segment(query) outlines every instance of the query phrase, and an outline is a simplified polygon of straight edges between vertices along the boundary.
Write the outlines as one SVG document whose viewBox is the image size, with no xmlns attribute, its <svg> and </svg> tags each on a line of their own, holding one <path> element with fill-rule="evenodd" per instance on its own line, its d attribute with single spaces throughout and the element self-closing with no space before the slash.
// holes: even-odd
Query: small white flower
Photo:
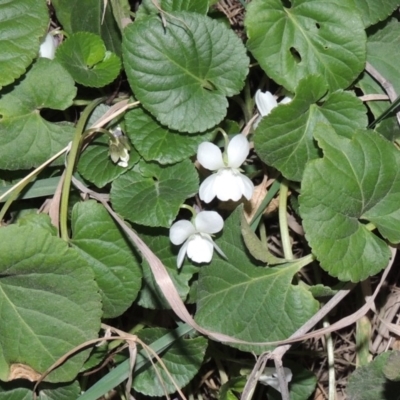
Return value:
<svg viewBox="0 0 400 400">
<path fill-rule="evenodd" d="M 53 35 L 52 36 L 49 32 L 45 37 L 40 46 L 39 52 L 39 56 L 43 58 L 54 59 L 56 48 L 56 40 Z"/>
<path fill-rule="evenodd" d="M 194 218 L 193 222 L 186 220 L 182 220 L 178 221 L 171 226 L 169 236 L 171 242 L 175 245 L 179 245 L 183 244 L 179 251 L 177 261 L 177 267 L 180 268 L 186 255 L 196 263 L 207 263 L 211 261 L 214 247 L 222 256 L 226 257 L 222 251 L 213 241 L 210 234 L 215 234 L 223 229 L 224 222 L 221 216 L 216 211 L 200 211 Z"/>
<path fill-rule="evenodd" d="M 113 138 L 109 142 L 109 153 L 111 158 L 114 163 L 118 163 L 119 166 L 126 168 L 128 164 L 130 157 L 129 153 L 130 149 L 129 143 L 127 137 L 123 133 L 119 126 L 112 132 Z"/>
<path fill-rule="evenodd" d="M 117 165 L 125 168 L 129 165 L 128 164 L 130 157 L 128 150 L 125 147 L 123 150 L 124 155 L 120 155 L 120 160 Z"/>
<path fill-rule="evenodd" d="M 276 368 L 270 367 L 266 367 L 262 373 L 259 379 L 259 382 L 265 385 L 268 385 L 272 387 L 278 391 L 281 392 L 279 385 L 279 382 L 277 374 Z M 288 384 L 292 379 L 292 373 L 290 369 L 286 367 L 284 367 L 285 379 Z"/>
<path fill-rule="evenodd" d="M 256 128 L 263 117 L 269 115 L 272 110 L 278 106 L 278 104 L 286 104 L 292 101 L 292 97 L 285 97 L 278 103 L 275 97 L 268 91 L 264 93 L 259 90 L 258 89 L 255 95 L 255 100 L 258 111 L 260 115 L 254 123 L 254 128 Z"/>
<path fill-rule="evenodd" d="M 222 201 L 232 200 L 237 202 L 243 195 L 248 201 L 253 196 L 254 186 L 251 180 L 240 172 L 239 167 L 245 162 L 250 150 L 250 146 L 246 137 L 242 134 L 237 134 L 229 143 L 226 150 L 226 154 L 223 155 L 221 151 L 215 144 L 208 142 L 204 142 L 198 147 L 197 158 L 200 164 L 205 168 L 216 172 L 205 179 L 202 183 L 199 190 L 200 199 L 207 203 L 211 202 L 215 196 Z"/>
</svg>

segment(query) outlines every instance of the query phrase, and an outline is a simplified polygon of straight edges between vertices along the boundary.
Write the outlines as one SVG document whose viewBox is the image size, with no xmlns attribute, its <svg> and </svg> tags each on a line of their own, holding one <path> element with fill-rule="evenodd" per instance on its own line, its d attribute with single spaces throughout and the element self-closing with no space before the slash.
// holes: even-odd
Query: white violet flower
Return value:
<svg viewBox="0 0 400 400">
<path fill-rule="evenodd" d="M 216 211 L 201 211 L 194 217 L 193 221 L 183 220 L 177 221 L 171 226 L 169 234 L 170 240 L 174 245 L 182 245 L 179 251 L 177 261 L 177 267 L 180 268 L 184 260 L 186 254 L 192 260 L 197 263 L 207 263 L 211 261 L 214 247 L 223 257 L 226 257 L 220 248 L 212 241 L 211 234 L 217 233 L 223 229 L 224 222 L 221 216 Z"/>
<path fill-rule="evenodd" d="M 118 161 L 117 165 L 125 168 L 128 167 L 128 164 L 130 157 L 128 150 L 125 148 L 124 147 L 121 151 L 121 153 L 119 156 L 119 161 L 117 160 L 115 161 Z"/>
<path fill-rule="evenodd" d="M 258 89 L 255 95 L 255 100 L 258 111 L 260 115 L 254 123 L 254 128 L 256 128 L 263 117 L 269 115 L 272 110 L 278 106 L 278 104 L 286 104 L 292 101 L 292 97 L 285 97 L 278 103 L 275 97 L 269 91 L 265 92 L 265 93 Z"/>
<path fill-rule="evenodd" d="M 251 180 L 240 172 L 239 167 L 245 162 L 250 150 L 250 145 L 246 137 L 241 133 L 231 139 L 223 155 L 221 151 L 215 144 L 208 142 L 201 143 L 198 149 L 197 158 L 200 164 L 205 168 L 216 172 L 204 180 L 199 189 L 199 193 L 200 199 L 208 203 L 212 201 L 215 196 L 222 201 L 232 200 L 237 201 L 243 196 L 250 201 L 254 190 L 254 186 Z"/>
<path fill-rule="evenodd" d="M 52 34 L 48 33 L 43 40 L 40 46 L 39 52 L 39 56 L 43 58 L 54 59 L 55 55 L 56 47 L 56 40 Z"/>
<path fill-rule="evenodd" d="M 117 127 L 112 133 L 113 138 L 109 142 L 109 153 L 112 160 L 115 163 L 119 166 L 126 168 L 128 164 L 130 157 L 129 150 L 130 152 L 130 147 L 129 142 L 127 138 L 123 133 L 120 127 Z"/>
</svg>

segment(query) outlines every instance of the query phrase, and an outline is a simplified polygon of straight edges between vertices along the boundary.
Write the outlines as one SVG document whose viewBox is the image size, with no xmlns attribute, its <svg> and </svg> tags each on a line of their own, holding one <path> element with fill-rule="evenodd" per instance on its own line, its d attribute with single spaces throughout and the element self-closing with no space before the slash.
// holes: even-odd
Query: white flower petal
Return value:
<svg viewBox="0 0 400 400">
<path fill-rule="evenodd" d="M 213 244 L 212 239 L 207 235 L 203 235 L 197 234 L 188 239 L 187 255 L 191 260 L 197 263 L 207 263 L 211 261 L 213 253 Z"/>
<path fill-rule="evenodd" d="M 182 265 L 185 258 L 188 246 L 188 242 L 189 241 L 185 242 L 181 248 L 180 248 L 177 259 L 177 267 L 178 269 L 181 268 Z"/>
<path fill-rule="evenodd" d="M 54 59 L 56 47 L 56 41 L 54 37 L 49 33 L 48 33 L 40 46 L 39 52 L 39 56 L 44 58 L 53 59 Z"/>
<path fill-rule="evenodd" d="M 200 186 L 199 191 L 199 196 L 201 200 L 207 203 L 211 202 L 214 198 L 216 195 L 215 187 L 215 183 L 217 176 L 217 174 L 213 174 L 208 177 L 204 180 Z"/>
<path fill-rule="evenodd" d="M 219 169 L 224 167 L 224 164 L 221 151 L 215 144 L 208 142 L 204 142 L 199 145 L 197 153 L 197 158 L 199 162 L 203 167 L 212 171 L 215 171 Z"/>
<path fill-rule="evenodd" d="M 213 211 L 201 211 L 195 216 L 194 224 L 198 232 L 206 233 L 211 234 L 217 233 L 223 229 L 224 222 L 221 216 L 217 212 Z"/>
<path fill-rule="evenodd" d="M 242 134 L 238 134 L 229 142 L 227 150 L 228 166 L 232 168 L 239 168 L 244 162 L 249 153 L 250 149 L 250 145 L 246 137 Z"/>
<path fill-rule="evenodd" d="M 118 162 L 118 163 L 117 165 L 121 167 L 127 168 L 126 167 L 128 166 L 128 162 L 122 159 Z"/>
<path fill-rule="evenodd" d="M 220 170 L 216 175 L 216 179 L 214 185 L 215 190 L 217 198 L 223 201 L 231 200 L 238 201 L 242 196 L 242 183 L 237 181 L 237 175 L 240 175 L 240 173 L 231 169 Z"/>
<path fill-rule="evenodd" d="M 274 96 L 268 91 L 264 93 L 259 90 L 258 89 L 255 95 L 255 100 L 259 113 L 262 117 L 266 116 L 271 112 L 273 108 L 277 107 L 278 104 Z"/>
<path fill-rule="evenodd" d="M 170 229 L 169 234 L 170 241 L 175 245 L 180 245 L 196 232 L 196 230 L 194 226 L 191 221 L 185 220 L 180 220 L 173 224 Z"/>
<path fill-rule="evenodd" d="M 124 150 L 124 156 L 120 156 L 120 161 L 118 163 L 119 166 L 123 167 L 127 167 L 129 162 L 130 156 L 127 150 L 125 148 Z"/>
<path fill-rule="evenodd" d="M 252 181 L 246 176 L 242 174 L 241 173 L 238 177 L 237 175 L 238 184 L 240 185 L 243 196 L 248 200 L 250 200 L 253 194 L 254 190 L 254 185 Z"/>
<path fill-rule="evenodd" d="M 292 98 L 287 96 L 283 98 L 279 103 L 280 104 L 287 104 L 291 102 L 292 100 Z"/>
<path fill-rule="evenodd" d="M 123 155 L 120 155 L 120 159 L 124 161 L 129 161 L 130 156 L 128 151 L 125 147 L 123 150 Z"/>
</svg>

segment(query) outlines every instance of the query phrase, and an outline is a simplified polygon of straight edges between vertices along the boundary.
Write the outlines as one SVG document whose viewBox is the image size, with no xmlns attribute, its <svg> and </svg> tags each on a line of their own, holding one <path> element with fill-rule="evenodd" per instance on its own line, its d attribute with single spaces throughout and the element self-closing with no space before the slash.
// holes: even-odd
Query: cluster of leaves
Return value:
<svg viewBox="0 0 400 400">
<path fill-rule="evenodd" d="M 220 126 L 235 135 L 249 123 L 254 106 L 253 95 L 267 77 L 292 97 L 291 103 L 277 107 L 252 131 L 254 165 L 245 171 L 259 183 L 265 172 L 279 174 L 281 182 L 293 188 L 293 210 L 302 223 L 310 249 L 324 271 L 342 281 L 358 282 L 383 270 L 390 258 L 389 243 L 400 243 L 400 157 L 397 146 L 400 130 L 393 114 L 370 130 L 368 116 L 377 117 L 389 106 L 389 100 L 364 104 L 356 94 L 385 94 L 384 89 L 364 71 L 367 62 L 400 92 L 397 68 L 400 24 L 393 14 L 400 1 L 349 0 L 253 0 L 246 5 L 244 25 L 248 40 L 244 44 L 208 0 L 143 0 L 134 17 L 128 0 L 51 0 L 51 11 L 63 30 L 54 60 L 38 58 L 39 46 L 48 29 L 51 14 L 45 0 L 0 0 L 0 29 L 4 34 L 0 41 L 0 177 L 2 202 L 0 238 L 0 399 L 29 399 L 33 388 L 17 378 L 36 380 L 57 360 L 77 346 L 100 336 L 102 322 L 120 317 L 128 310 L 160 310 L 172 308 L 154 278 L 150 267 L 103 206 L 94 200 L 81 200 L 68 183 L 72 178 L 108 196 L 113 209 L 138 231 L 144 241 L 165 266 L 182 300 L 196 305 L 196 322 L 202 327 L 243 341 L 232 345 L 232 359 L 238 350 L 260 354 L 270 347 L 259 344 L 286 339 L 314 315 L 319 307 L 314 288 L 298 283 L 298 273 L 306 262 L 271 256 L 265 243 L 254 234 L 260 217 L 247 224 L 241 206 L 232 212 L 216 242 L 228 258 L 215 257 L 209 265 L 198 266 L 186 260 L 181 270 L 176 269 L 177 250 L 169 241 L 168 230 L 185 202 L 193 206 L 200 180 L 193 158 L 200 143 L 214 140 Z M 187 386 L 201 368 L 209 344 L 206 337 L 193 335 L 184 325 L 174 331 L 137 316 L 123 325 L 161 354 L 166 370 L 154 371 L 144 352 L 138 354 L 131 387 L 144 395 L 159 396 Z M 98 366 L 114 346 L 106 344 L 95 349 L 78 352 L 44 378 L 39 391 L 40 398 L 89 400 L 97 398 L 129 377 L 127 354 L 115 357 L 116 368 L 110 373 L 107 385 L 86 389 L 77 375 Z M 131 143 L 128 167 L 122 167 L 111 161 L 108 135 L 119 124 Z M 293 399 L 306 400 L 315 388 L 315 378 L 298 364 L 287 363 L 295 374 L 289 390 Z M 246 378 L 239 375 L 240 364 L 232 367 L 232 379 L 223 383 L 219 397 L 229 399 L 242 390 Z M 97 137 L 91 127 L 116 105 L 129 103 L 137 106 L 113 119 Z M 55 194 L 49 216 L 36 213 L 41 197 Z M 28 183 L 32 169 L 37 180 L 23 191 L 15 183 L 25 175 Z M 253 211 L 259 216 L 268 204 L 261 199 Z M 46 170 L 41 166 L 56 154 L 61 155 Z M 353 377 L 351 393 L 358 392 L 358 374 Z M 57 210 L 60 181 L 63 185 L 61 207 Z M 229 99 L 237 95 L 243 114 Z M 207 209 L 222 209 L 216 201 Z M 258 66 L 250 69 L 251 56 Z"/>
</svg>

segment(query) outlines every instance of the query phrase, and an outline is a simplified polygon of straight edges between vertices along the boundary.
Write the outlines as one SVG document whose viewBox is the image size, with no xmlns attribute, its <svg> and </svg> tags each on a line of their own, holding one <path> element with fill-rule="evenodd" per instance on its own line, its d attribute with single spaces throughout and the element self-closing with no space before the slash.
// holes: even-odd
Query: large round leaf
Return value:
<svg viewBox="0 0 400 400">
<path fill-rule="evenodd" d="M 68 351 L 88 340 L 96 338 L 100 327 L 101 309 L 100 298 L 91 268 L 79 254 L 62 240 L 50 235 L 46 230 L 29 227 L 8 226 L 0 229 L 0 359 L 0 379 L 6 381 L 12 379 L 12 372 L 17 365 L 24 368 L 34 379 Z M 52 382 L 69 381 L 75 378 L 89 353 L 80 353 L 52 372 L 46 379 Z"/>
<path fill-rule="evenodd" d="M 0 88 L 10 83 L 23 74 L 34 58 L 38 53 L 40 41 L 47 29 L 49 17 L 45 0 L 0 0 L 0 30 L 1 34 L 0 39 Z"/>
<path fill-rule="evenodd" d="M 123 47 L 124 62 L 129 82 L 139 101 L 163 124 L 172 129 L 191 133 L 204 131 L 214 126 L 224 118 L 228 103 L 226 97 L 237 94 L 243 86 L 248 69 L 248 60 L 244 46 L 235 34 L 224 25 L 206 16 L 195 13 L 181 12 L 168 13 L 166 26 L 164 27 L 158 16 L 152 16 L 142 19 L 127 27 L 124 32 Z"/>
<path fill-rule="evenodd" d="M 289 90 L 293 91 L 301 79 L 310 74 L 321 74 L 325 79 L 330 89 L 334 90 L 348 87 L 359 74 L 363 70 L 366 56 L 366 37 L 363 24 L 355 8 L 346 7 L 338 4 L 334 1 L 318 0 L 293 0 L 290 8 L 284 7 L 281 0 L 254 0 L 248 5 L 245 23 L 249 39 L 248 47 L 269 77 Z"/>
</svg>

